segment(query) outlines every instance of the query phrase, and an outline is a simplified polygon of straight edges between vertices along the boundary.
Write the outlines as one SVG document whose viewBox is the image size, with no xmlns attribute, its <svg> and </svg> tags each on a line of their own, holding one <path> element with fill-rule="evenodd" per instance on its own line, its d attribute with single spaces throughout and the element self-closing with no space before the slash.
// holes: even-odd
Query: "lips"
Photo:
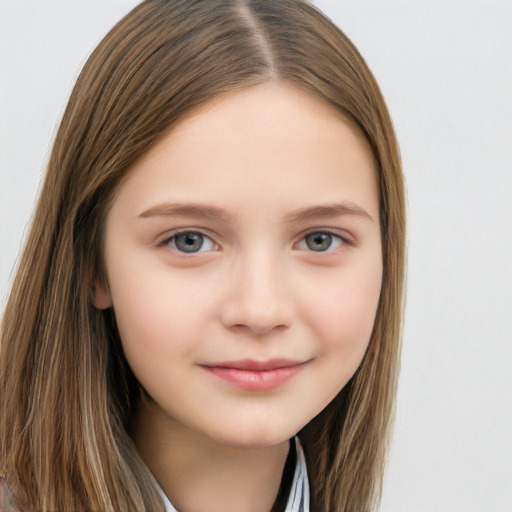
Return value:
<svg viewBox="0 0 512 512">
<path fill-rule="evenodd" d="M 266 361 L 246 360 L 242 360 L 217 363 L 210 365 L 203 365 L 203 368 L 215 376 L 239 388 L 250 391 L 264 391 L 273 389 L 282 385 L 302 370 L 306 363 L 302 361 L 298 361 L 286 359 L 275 359 Z"/>
</svg>

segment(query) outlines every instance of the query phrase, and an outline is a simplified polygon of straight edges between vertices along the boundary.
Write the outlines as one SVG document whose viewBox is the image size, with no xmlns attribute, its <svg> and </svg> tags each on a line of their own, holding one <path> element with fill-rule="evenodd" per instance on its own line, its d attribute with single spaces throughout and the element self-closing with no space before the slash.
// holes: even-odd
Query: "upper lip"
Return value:
<svg viewBox="0 0 512 512">
<path fill-rule="evenodd" d="M 268 371 L 283 368 L 297 366 L 304 363 L 304 361 L 288 359 L 280 359 L 260 360 L 244 359 L 240 360 L 230 361 L 203 365 L 212 368 L 222 368 L 242 370 L 253 371 Z"/>
</svg>

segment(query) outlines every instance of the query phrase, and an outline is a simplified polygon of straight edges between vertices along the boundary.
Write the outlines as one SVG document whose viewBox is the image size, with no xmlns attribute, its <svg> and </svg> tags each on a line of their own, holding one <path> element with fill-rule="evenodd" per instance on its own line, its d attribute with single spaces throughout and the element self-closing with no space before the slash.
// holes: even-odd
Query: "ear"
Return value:
<svg viewBox="0 0 512 512">
<path fill-rule="evenodd" d="M 99 278 L 95 280 L 93 287 L 93 294 L 92 301 L 94 306 L 98 309 L 104 310 L 108 309 L 112 307 L 112 302 L 111 298 L 110 293 L 106 279 L 101 279 Z"/>
</svg>

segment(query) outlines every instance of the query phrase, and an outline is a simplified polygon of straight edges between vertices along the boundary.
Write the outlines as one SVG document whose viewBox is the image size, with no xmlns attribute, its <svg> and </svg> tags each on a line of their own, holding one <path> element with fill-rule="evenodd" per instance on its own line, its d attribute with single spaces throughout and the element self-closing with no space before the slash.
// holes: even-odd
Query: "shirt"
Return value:
<svg viewBox="0 0 512 512">
<path fill-rule="evenodd" d="M 288 499 L 284 512 L 310 512 L 309 506 L 310 502 L 309 486 L 306 463 L 304 453 L 298 437 L 295 437 L 296 461 L 295 469 Z M 160 493 L 166 508 L 166 512 L 178 512 L 160 488 Z"/>
</svg>

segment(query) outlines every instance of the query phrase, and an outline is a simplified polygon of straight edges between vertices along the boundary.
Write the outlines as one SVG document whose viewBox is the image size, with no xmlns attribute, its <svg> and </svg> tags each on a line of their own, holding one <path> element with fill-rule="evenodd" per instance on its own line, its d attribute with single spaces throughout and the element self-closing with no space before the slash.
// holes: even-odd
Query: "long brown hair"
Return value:
<svg viewBox="0 0 512 512">
<path fill-rule="evenodd" d="M 187 114 L 219 94 L 271 80 L 288 81 L 319 96 L 352 120 L 367 140 L 375 159 L 380 195 L 380 213 L 384 262 L 383 286 L 373 333 L 362 365 L 334 402 L 300 433 L 307 454 L 314 511 L 370 512 L 378 503 L 394 407 L 398 366 L 403 296 L 405 231 L 403 182 L 398 149 L 389 114 L 372 74 L 350 40 L 314 7 L 300 0 L 145 0 L 114 27 L 90 57 L 77 82 L 58 131 L 41 194 L 2 322 L 0 368 L 0 466 L 26 510 L 59 511 L 151 511 L 164 510 L 153 477 L 137 454 L 127 430 L 137 385 L 122 353 L 112 311 L 98 311 L 92 304 L 93 285 L 102 272 L 102 228 L 110 203 L 131 165 Z"/>
</svg>

